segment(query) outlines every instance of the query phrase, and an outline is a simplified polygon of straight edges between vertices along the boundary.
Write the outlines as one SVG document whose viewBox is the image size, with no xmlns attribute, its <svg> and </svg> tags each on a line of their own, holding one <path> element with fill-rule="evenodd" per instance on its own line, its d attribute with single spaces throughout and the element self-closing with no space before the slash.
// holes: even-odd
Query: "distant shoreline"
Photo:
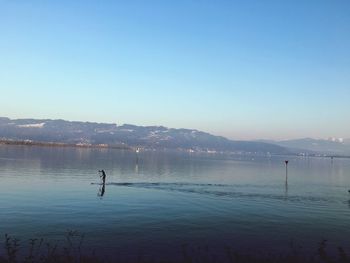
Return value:
<svg viewBox="0 0 350 263">
<path fill-rule="evenodd" d="M 29 146 L 52 147 L 65 147 L 84 148 L 88 148 L 109 149 L 130 150 L 134 150 L 140 147 L 134 147 L 123 145 L 96 144 L 92 144 L 76 143 L 78 144 L 70 143 L 48 142 L 44 142 L 28 140 L 5 140 L 0 140 L 0 145 Z M 344 155 L 317 154 L 302 155 L 296 154 L 272 154 L 275 156 L 290 156 L 309 157 L 332 158 L 350 158 L 350 156 Z M 244 154 L 240 153 L 239 155 L 253 155 L 250 153 Z M 226 154 L 236 154 L 238 153 L 232 152 Z M 202 152 L 197 152 L 200 153 Z"/>
<path fill-rule="evenodd" d="M 85 144 L 79 143 L 75 144 L 71 143 L 48 142 L 42 142 L 27 140 L 18 140 L 20 141 L 14 140 L 0 140 L 0 145 L 10 145 L 29 146 L 33 146 L 54 147 L 67 147 L 88 148 L 104 148 L 115 149 L 132 150 L 132 147 L 120 145 L 116 145 L 98 144 Z"/>
</svg>

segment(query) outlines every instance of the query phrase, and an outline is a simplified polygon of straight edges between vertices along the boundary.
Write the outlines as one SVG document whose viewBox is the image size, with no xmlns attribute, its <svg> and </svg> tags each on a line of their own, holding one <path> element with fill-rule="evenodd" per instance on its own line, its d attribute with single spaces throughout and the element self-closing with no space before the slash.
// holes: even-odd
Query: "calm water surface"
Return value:
<svg viewBox="0 0 350 263">
<path fill-rule="evenodd" d="M 192 246 L 208 246 L 215 253 L 220 253 L 227 245 L 242 251 L 255 250 L 282 252 L 288 250 L 291 239 L 302 245 L 305 250 L 315 249 L 321 239 L 329 240 L 330 245 L 350 247 L 350 196 L 348 192 L 350 185 L 350 159 L 311 158 L 289 157 L 288 182 L 286 186 L 285 157 L 204 156 L 187 154 L 143 152 L 138 154 L 126 151 L 98 149 L 27 147 L 21 146 L 0 146 L 0 235 L 7 233 L 24 240 L 34 237 L 43 237 L 48 240 L 60 242 L 68 228 L 85 234 L 84 248 L 95 248 L 102 253 L 117 252 L 123 255 L 134 255 L 139 253 L 176 256 L 181 253 L 181 246 L 185 244 Z M 102 197 L 98 172 L 101 168 L 107 172 L 105 191 Z"/>
</svg>

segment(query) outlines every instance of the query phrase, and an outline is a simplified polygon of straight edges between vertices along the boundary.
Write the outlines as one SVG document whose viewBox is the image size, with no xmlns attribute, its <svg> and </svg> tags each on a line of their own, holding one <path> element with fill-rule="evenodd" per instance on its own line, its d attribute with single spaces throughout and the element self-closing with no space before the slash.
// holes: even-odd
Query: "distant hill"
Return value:
<svg viewBox="0 0 350 263">
<path fill-rule="evenodd" d="M 303 138 L 301 139 L 288 140 L 278 141 L 266 140 L 262 142 L 277 144 L 281 146 L 286 147 L 295 151 L 302 151 L 318 153 L 346 155 L 350 155 L 350 139 L 344 139 L 340 141 L 334 140 L 317 139 L 307 138 Z"/>
<path fill-rule="evenodd" d="M 94 145 L 101 144 L 112 146 L 116 146 L 120 145 L 134 147 L 141 147 L 155 149 L 176 149 L 196 151 L 213 151 L 226 152 L 259 153 L 286 154 L 291 152 L 285 147 L 263 142 L 241 141 L 230 140 L 220 136 L 216 136 L 196 130 L 190 129 L 178 129 L 168 128 L 161 126 L 139 126 L 127 124 L 119 126 L 115 124 L 73 121 L 42 119 L 12 119 L 0 117 L 0 139 L 18 141 L 29 140 L 39 142 L 52 142 L 57 143 Z"/>
</svg>

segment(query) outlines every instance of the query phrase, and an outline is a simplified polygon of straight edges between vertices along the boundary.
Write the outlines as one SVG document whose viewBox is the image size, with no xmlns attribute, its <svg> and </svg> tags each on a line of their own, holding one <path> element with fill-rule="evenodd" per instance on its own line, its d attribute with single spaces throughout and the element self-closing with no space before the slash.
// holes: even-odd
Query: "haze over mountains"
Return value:
<svg viewBox="0 0 350 263">
<path fill-rule="evenodd" d="M 265 140 L 259 140 L 262 142 L 270 143 L 282 146 L 282 147 L 286 147 L 294 151 L 299 151 L 303 150 L 318 153 L 346 155 L 350 155 L 350 139 L 334 138 L 330 138 L 326 140 L 324 139 L 302 138 L 301 139 L 285 140 L 281 141 Z"/>
<path fill-rule="evenodd" d="M 346 141 L 342 142 L 338 142 L 322 140 L 306 139 L 283 141 L 241 141 L 233 140 L 192 129 L 178 129 L 168 128 L 161 126 L 139 126 L 127 124 L 122 125 L 102 123 L 59 120 L 41 119 L 11 119 L 4 117 L 0 117 L 0 139 L 3 140 L 21 141 L 28 140 L 36 142 L 47 142 L 84 145 L 96 145 L 101 144 L 111 146 L 136 147 L 141 147 L 153 149 L 177 149 L 195 151 L 205 151 L 228 152 L 251 153 L 289 154 L 294 153 L 323 153 L 346 154 L 350 153 L 350 144 Z"/>
</svg>

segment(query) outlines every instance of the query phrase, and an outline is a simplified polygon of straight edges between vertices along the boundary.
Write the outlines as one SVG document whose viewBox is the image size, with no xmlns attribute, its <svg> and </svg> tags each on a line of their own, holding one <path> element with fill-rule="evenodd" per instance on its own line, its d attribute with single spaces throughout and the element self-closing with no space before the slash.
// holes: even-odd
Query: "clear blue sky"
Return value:
<svg viewBox="0 0 350 263">
<path fill-rule="evenodd" d="M 189 0 L 161 1 L 33 1 L 0 0 L 0 115 L 15 118 L 47 118 L 104 122 L 129 123 L 140 125 L 162 125 L 178 128 L 194 128 L 235 139 L 318 137 L 350 137 L 350 1 L 320 0 L 193 1 Z"/>
</svg>

